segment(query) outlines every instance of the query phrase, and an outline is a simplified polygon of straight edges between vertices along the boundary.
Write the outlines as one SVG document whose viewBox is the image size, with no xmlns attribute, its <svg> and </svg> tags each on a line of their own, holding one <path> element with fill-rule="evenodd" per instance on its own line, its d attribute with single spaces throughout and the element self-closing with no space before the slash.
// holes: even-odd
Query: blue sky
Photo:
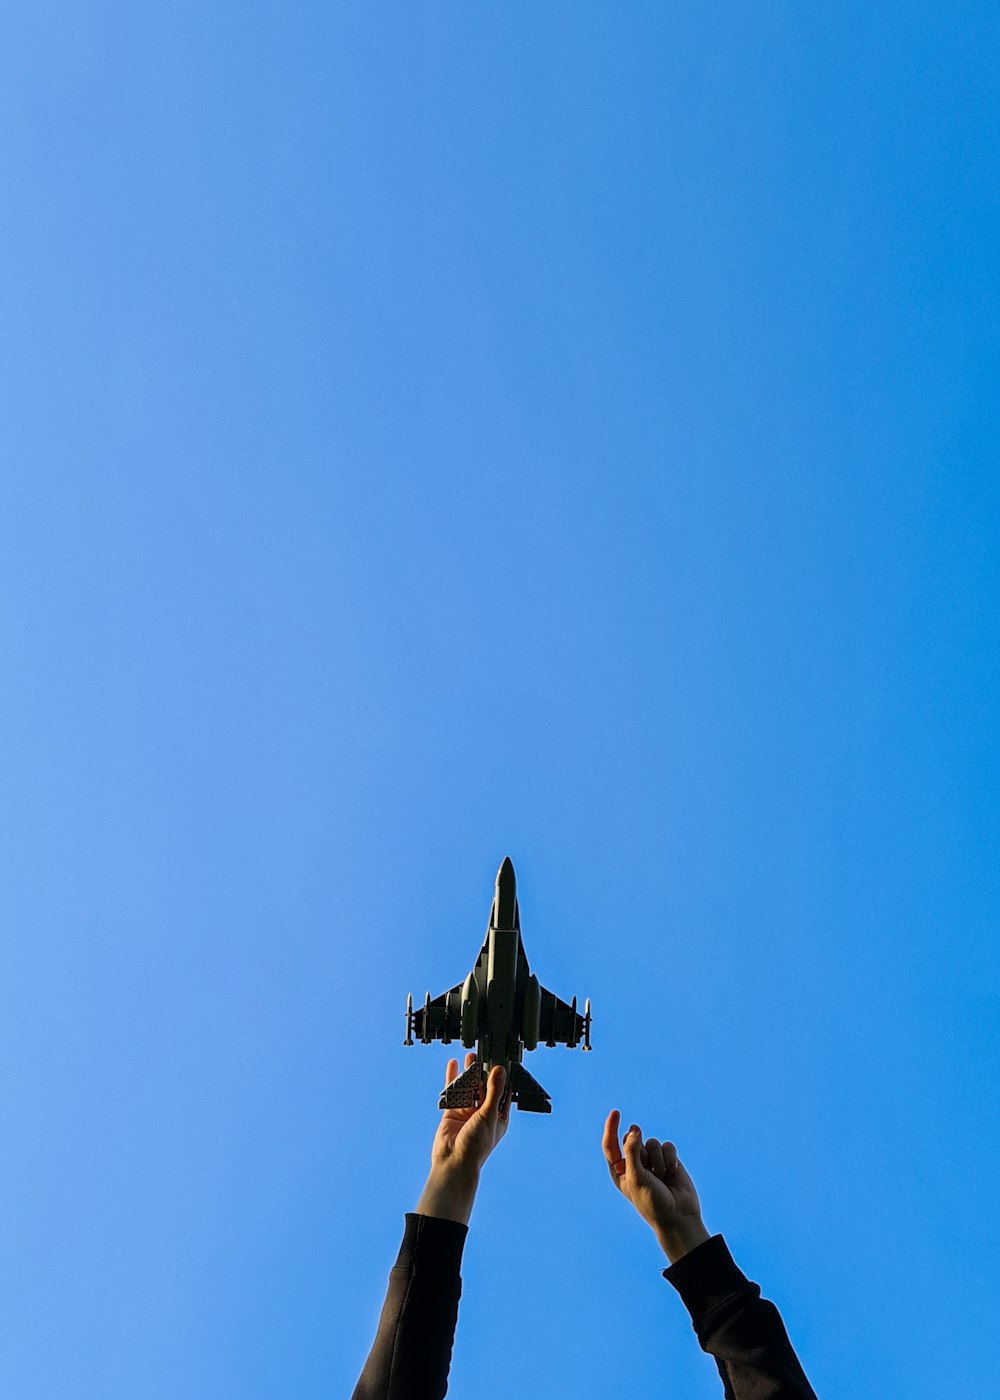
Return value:
<svg viewBox="0 0 1000 1400">
<path fill-rule="evenodd" d="M 520 1115 L 486 1169 L 468 1240 L 451 1393 L 460 1396 L 641 1393 L 709 1400 L 721 1392 L 648 1233 L 607 1180 L 599 1132 L 610 1107 L 677 1144 L 700 1189 L 706 1221 L 777 1304 L 823 1400 L 985 1393 L 993 1383 L 998 1280 L 997 696 L 997 27 L 992 5 L 551 5 L 88 4 L 8 5 L 1 44 L 0 711 L 2 718 L 2 1391 L 21 1400 L 297 1400 L 349 1394 L 368 1350 L 404 1221 L 424 1180 L 447 1050 L 402 1046 L 404 997 L 453 986 L 476 957 L 501 856 L 516 862 L 527 953 L 546 986 L 594 1002 L 593 1055 L 541 1049 L 528 1062 L 555 1102 L 552 1118 Z"/>
</svg>

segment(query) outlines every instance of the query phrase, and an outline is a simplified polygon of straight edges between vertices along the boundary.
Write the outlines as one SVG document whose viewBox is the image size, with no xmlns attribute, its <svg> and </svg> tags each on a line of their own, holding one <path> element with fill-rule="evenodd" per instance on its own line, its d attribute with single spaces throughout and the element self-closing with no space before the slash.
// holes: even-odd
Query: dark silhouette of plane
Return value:
<svg viewBox="0 0 1000 1400">
<path fill-rule="evenodd" d="M 501 1108 L 513 1101 L 521 1111 L 551 1113 L 550 1096 L 521 1064 L 523 1050 L 534 1050 L 540 1041 L 550 1047 L 561 1044 L 590 1051 L 591 1009 L 588 997 L 583 1015 L 578 1014 L 576 996 L 569 1005 L 541 986 L 528 965 L 521 936 L 514 866 L 506 856 L 498 872 L 485 942 L 474 967 L 462 983 L 432 1000 L 428 990 L 422 1007 L 414 1012 L 412 994 L 407 997 L 405 1046 L 414 1044 L 414 1036 L 424 1045 L 439 1038 L 446 1045 L 457 1038 L 466 1049 L 477 1048 L 476 1061 L 448 1085 L 439 1098 L 439 1108 L 476 1107 L 491 1069 L 497 1064 L 505 1066 L 506 1082 Z"/>
</svg>

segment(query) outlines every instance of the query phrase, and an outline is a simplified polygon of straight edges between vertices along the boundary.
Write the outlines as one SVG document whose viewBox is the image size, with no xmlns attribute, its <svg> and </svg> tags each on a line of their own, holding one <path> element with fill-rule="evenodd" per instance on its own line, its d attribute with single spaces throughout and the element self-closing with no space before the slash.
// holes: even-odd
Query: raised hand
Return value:
<svg viewBox="0 0 1000 1400">
<path fill-rule="evenodd" d="M 432 1147 L 430 1174 L 417 1207 L 417 1213 L 468 1223 L 482 1166 L 507 1131 L 510 1109 L 510 1097 L 500 1106 L 504 1095 L 505 1073 L 502 1066 L 493 1066 L 477 1107 L 443 1109 Z M 446 1067 L 445 1086 L 458 1076 L 458 1060 L 450 1059 Z M 471 1052 L 466 1055 L 465 1069 L 469 1069 L 477 1057 Z"/>
<path fill-rule="evenodd" d="M 673 1262 L 710 1237 L 701 1218 L 700 1205 L 693 1181 L 679 1160 L 674 1144 L 651 1137 L 644 1143 L 638 1125 L 631 1126 L 624 1140 L 624 1154 L 619 1144 L 620 1112 L 613 1109 L 606 1121 L 603 1138 L 603 1150 L 613 1182 L 653 1230 L 666 1254 Z"/>
<path fill-rule="evenodd" d="M 432 1164 L 478 1171 L 505 1134 L 509 1123 L 510 1102 L 501 1108 L 505 1077 L 503 1066 L 493 1066 L 477 1107 L 443 1109 L 432 1149 Z M 445 1087 L 458 1077 L 458 1060 L 450 1059 L 446 1067 Z M 472 1051 L 465 1056 L 465 1070 L 469 1069 L 477 1058 Z"/>
</svg>

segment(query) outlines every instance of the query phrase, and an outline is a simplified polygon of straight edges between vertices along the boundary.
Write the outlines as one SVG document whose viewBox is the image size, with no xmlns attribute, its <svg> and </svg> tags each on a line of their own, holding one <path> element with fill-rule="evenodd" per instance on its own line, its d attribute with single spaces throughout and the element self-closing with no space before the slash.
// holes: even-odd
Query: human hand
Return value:
<svg viewBox="0 0 1000 1400">
<path fill-rule="evenodd" d="M 506 1075 L 502 1066 L 493 1066 L 477 1107 L 443 1110 L 432 1148 L 430 1173 L 416 1212 L 467 1223 L 474 1200 L 481 1167 L 507 1131 L 511 1105 L 509 1100 L 501 1107 Z M 445 1085 L 450 1083 L 458 1076 L 458 1060 L 452 1059 L 447 1063 Z M 466 1056 L 465 1070 L 474 1063 L 476 1056 L 470 1051 Z"/>
<path fill-rule="evenodd" d="M 648 1138 L 644 1145 L 638 1125 L 632 1125 L 624 1140 L 624 1156 L 619 1145 L 620 1112 L 613 1109 L 605 1123 L 603 1147 L 612 1180 L 654 1232 L 672 1263 L 710 1237 L 701 1217 L 700 1204 L 692 1179 L 679 1161 L 674 1143 Z"/>
</svg>

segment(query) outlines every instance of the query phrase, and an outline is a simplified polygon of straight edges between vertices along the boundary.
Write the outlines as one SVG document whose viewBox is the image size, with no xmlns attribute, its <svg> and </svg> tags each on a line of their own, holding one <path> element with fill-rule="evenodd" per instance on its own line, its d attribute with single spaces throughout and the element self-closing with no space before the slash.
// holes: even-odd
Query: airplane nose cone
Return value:
<svg viewBox="0 0 1000 1400">
<path fill-rule="evenodd" d="M 514 928 L 516 896 L 516 881 L 514 868 L 509 856 L 503 860 L 497 875 L 494 906 L 494 919 L 496 928 Z"/>
</svg>

